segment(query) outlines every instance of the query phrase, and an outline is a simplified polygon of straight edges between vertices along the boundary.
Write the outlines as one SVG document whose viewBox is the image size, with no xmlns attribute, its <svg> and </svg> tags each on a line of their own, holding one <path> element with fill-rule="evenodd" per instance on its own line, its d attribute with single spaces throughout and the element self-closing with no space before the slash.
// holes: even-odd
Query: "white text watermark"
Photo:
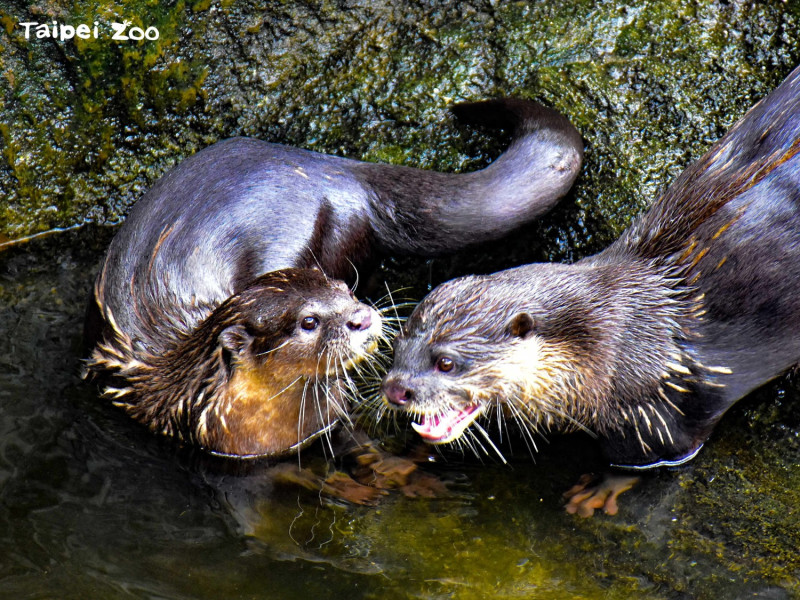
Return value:
<svg viewBox="0 0 800 600">
<path fill-rule="evenodd" d="M 86 40 L 104 37 L 117 41 L 132 41 L 146 40 L 151 41 L 158 40 L 160 36 L 159 30 L 155 27 L 151 26 L 144 28 L 136 26 L 132 26 L 130 21 L 108 23 L 112 31 L 109 32 L 96 21 L 92 25 L 86 24 L 70 25 L 53 21 L 49 23 L 29 22 L 20 22 L 19 26 L 24 29 L 25 39 L 54 39 L 62 41 L 77 38 Z"/>
</svg>

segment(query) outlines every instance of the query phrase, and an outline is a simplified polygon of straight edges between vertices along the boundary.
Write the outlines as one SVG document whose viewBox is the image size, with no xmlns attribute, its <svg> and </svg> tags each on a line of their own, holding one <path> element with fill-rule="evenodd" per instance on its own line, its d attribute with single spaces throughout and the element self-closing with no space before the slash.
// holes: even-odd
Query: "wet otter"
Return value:
<svg viewBox="0 0 800 600">
<path fill-rule="evenodd" d="M 135 205 L 112 242 L 97 281 L 85 329 L 93 348 L 86 373 L 112 376 L 104 394 L 152 430 L 228 455 L 273 455 L 292 450 L 327 428 L 345 411 L 339 382 L 345 370 L 368 352 L 382 326 L 379 314 L 356 301 L 339 279 L 354 279 L 355 269 L 372 260 L 376 250 L 434 255 L 498 236 L 546 211 L 570 188 L 581 166 L 582 138 L 563 116 L 534 102 L 510 99 L 458 105 L 456 114 L 469 121 L 514 127 L 513 143 L 492 165 L 478 172 L 456 175 L 354 161 L 245 138 L 225 140 L 192 156 L 161 178 Z"/>
<path fill-rule="evenodd" d="M 529 434 L 542 430 L 587 429 L 595 434 L 612 465 L 636 470 L 683 464 L 695 456 L 724 412 L 753 389 L 786 371 L 800 359 L 800 73 L 797 68 L 774 92 L 753 107 L 709 152 L 689 168 L 609 249 L 573 264 L 532 264 L 485 276 L 466 277 L 441 284 L 416 308 L 395 342 L 395 363 L 381 385 L 385 400 L 419 417 L 414 429 L 433 444 L 462 440 L 478 417 L 493 412 L 514 417 Z M 605 505 L 612 513 L 615 491 Z"/>
<path fill-rule="evenodd" d="M 258 277 L 217 307 L 193 330 L 176 320 L 182 316 L 172 305 L 149 304 L 139 314 L 148 325 L 166 327 L 170 337 L 159 346 L 138 344 L 122 332 L 111 342 L 100 343 L 89 364 L 91 369 L 107 369 L 115 373 L 106 392 L 133 417 L 166 435 L 189 441 L 220 454 L 242 456 L 277 454 L 296 449 L 314 438 L 348 411 L 341 376 L 351 365 L 367 355 L 381 333 L 381 317 L 374 309 L 357 301 L 345 283 L 329 279 L 317 269 L 281 269 Z"/>
</svg>

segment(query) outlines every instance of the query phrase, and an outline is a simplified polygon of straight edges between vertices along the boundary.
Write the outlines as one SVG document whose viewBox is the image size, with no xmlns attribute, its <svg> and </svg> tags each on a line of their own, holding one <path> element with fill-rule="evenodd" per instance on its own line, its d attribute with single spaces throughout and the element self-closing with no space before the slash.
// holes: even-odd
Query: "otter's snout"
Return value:
<svg viewBox="0 0 800 600">
<path fill-rule="evenodd" d="M 396 380 L 396 379 L 384 379 L 381 387 L 383 395 L 389 403 L 401 408 L 410 401 L 414 400 L 414 391 Z"/>
<path fill-rule="evenodd" d="M 353 331 L 362 331 L 368 329 L 372 323 L 372 310 L 368 307 L 364 307 L 357 310 L 351 315 L 347 321 L 347 327 Z"/>
</svg>

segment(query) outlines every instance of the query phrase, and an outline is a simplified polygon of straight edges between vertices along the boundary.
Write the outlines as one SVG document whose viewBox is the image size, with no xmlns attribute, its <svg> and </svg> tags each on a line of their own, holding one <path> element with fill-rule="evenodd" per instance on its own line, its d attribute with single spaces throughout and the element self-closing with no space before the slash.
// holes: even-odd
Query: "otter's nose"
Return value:
<svg viewBox="0 0 800 600">
<path fill-rule="evenodd" d="M 391 380 L 385 380 L 382 384 L 382 393 L 388 401 L 396 406 L 403 406 L 414 399 L 414 391 L 393 379 Z"/>
<path fill-rule="evenodd" d="M 371 311 L 367 306 L 358 310 L 351 315 L 347 322 L 347 327 L 354 331 L 359 331 L 367 329 L 371 326 L 372 322 Z"/>
</svg>

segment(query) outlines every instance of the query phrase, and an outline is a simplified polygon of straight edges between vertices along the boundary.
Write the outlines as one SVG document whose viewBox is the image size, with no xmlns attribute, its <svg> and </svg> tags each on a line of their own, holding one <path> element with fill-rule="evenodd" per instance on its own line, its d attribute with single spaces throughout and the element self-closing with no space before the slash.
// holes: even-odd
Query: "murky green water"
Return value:
<svg viewBox="0 0 800 600">
<path fill-rule="evenodd" d="M 535 461 L 520 447 L 503 446 L 511 465 L 452 456 L 429 467 L 431 472 L 451 483 L 448 497 L 424 500 L 389 494 L 377 507 L 355 507 L 273 482 L 265 465 L 237 475 L 218 464 L 209 464 L 154 438 L 100 401 L 76 380 L 84 302 L 110 232 L 87 229 L 31 243 L 0 256 L 0 598 L 785 598 L 800 597 L 800 518 L 800 418 L 795 389 L 788 380 L 764 389 L 729 415 L 694 465 L 677 472 L 659 474 L 624 496 L 621 515 L 584 520 L 564 514 L 559 496 L 584 469 L 598 467 L 591 442 L 573 436 L 542 443 Z"/>
</svg>

